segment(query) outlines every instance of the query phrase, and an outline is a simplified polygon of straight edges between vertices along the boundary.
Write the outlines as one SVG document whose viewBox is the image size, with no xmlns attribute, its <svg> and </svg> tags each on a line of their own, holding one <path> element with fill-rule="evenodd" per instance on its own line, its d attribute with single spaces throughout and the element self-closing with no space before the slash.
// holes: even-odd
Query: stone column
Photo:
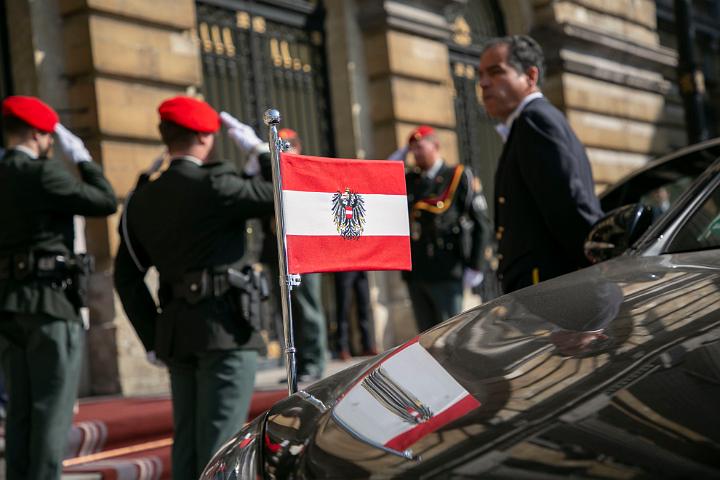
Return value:
<svg viewBox="0 0 720 480">
<path fill-rule="evenodd" d="M 532 35 L 543 45 L 547 59 L 547 75 L 543 91 L 555 105 L 564 110 L 573 128 L 587 148 L 597 185 L 601 188 L 640 166 L 653 157 L 685 144 L 682 109 L 674 86 L 665 79 L 673 76 L 677 60 L 675 52 L 660 45 L 657 31 L 655 1 L 649 0 L 535 0 Z"/>
<path fill-rule="evenodd" d="M 368 97 L 362 97 L 356 105 L 369 105 L 368 119 L 372 142 L 367 151 L 367 158 L 385 158 L 397 148 L 404 145 L 411 130 L 420 124 L 429 124 L 436 128 L 444 158 L 452 164 L 458 161 L 452 81 L 450 74 L 447 41 L 451 32 L 443 13 L 445 7 L 454 2 L 442 1 L 403 1 L 355 0 L 355 20 L 358 24 L 364 49 L 364 85 Z M 375 273 L 371 277 L 378 340 L 382 339 L 386 348 L 408 339 L 417 334 L 405 286 L 398 272 Z"/>
<path fill-rule="evenodd" d="M 163 99 L 180 94 L 192 93 L 201 82 L 200 56 L 194 33 L 195 9 L 193 0 L 59 0 L 64 28 L 65 73 L 69 83 L 70 127 L 84 138 L 95 159 L 101 163 L 121 201 L 133 186 L 139 171 L 147 167 L 162 150 L 157 129 L 157 106 Z M 167 390 L 167 376 L 165 370 L 152 367 L 145 361 L 145 353 L 117 301 L 112 285 L 112 259 L 117 248 L 119 214 L 106 220 L 89 220 L 87 227 L 88 249 L 96 255 L 98 271 L 92 281 L 91 329 L 88 336 L 91 389 L 92 394 L 147 393 Z"/>
</svg>

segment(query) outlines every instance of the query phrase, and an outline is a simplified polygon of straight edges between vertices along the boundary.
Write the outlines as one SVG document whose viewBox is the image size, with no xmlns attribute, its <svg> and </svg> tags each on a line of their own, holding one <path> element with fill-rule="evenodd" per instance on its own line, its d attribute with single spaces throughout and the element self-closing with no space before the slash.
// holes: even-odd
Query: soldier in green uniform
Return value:
<svg viewBox="0 0 720 480">
<path fill-rule="evenodd" d="M 257 290 L 254 275 L 243 266 L 245 223 L 248 218 L 271 214 L 273 210 L 273 189 L 271 183 L 258 179 L 243 179 L 229 163 L 215 162 L 212 157 L 215 134 L 220 128 L 220 117 L 207 103 L 188 97 L 175 97 L 160 104 L 160 133 L 171 159 L 169 167 L 155 180 L 144 180 L 127 199 L 120 227 L 121 241 L 115 264 L 115 285 L 125 310 L 146 349 L 169 366 L 174 420 L 174 439 L 172 465 L 173 479 L 196 479 L 215 451 L 244 425 L 252 395 L 257 359 L 257 338 L 252 322 L 256 319 L 253 297 Z M 159 306 L 155 303 L 143 279 L 149 266 L 155 266 L 160 275 Z M 247 283 L 238 282 L 238 273 L 247 272 Z"/>
<path fill-rule="evenodd" d="M 462 307 L 463 287 L 476 287 L 482 280 L 483 251 L 489 240 L 488 228 L 484 228 L 482 197 L 476 195 L 473 186 L 473 177 L 470 171 L 461 165 L 451 166 L 444 161 L 439 152 L 439 144 L 433 129 L 427 126 L 420 126 L 413 131 L 407 143 L 415 158 L 416 168 L 406 174 L 407 192 L 410 212 L 411 236 L 412 271 L 403 272 L 409 291 L 418 330 L 423 331 L 459 313 Z"/>
<path fill-rule="evenodd" d="M 292 313 L 298 349 L 297 356 L 298 381 L 302 383 L 320 379 L 325 371 L 327 352 L 327 325 L 322 303 L 322 274 L 303 274 L 300 285 L 292 289 Z M 246 176 L 252 176 L 260 173 L 267 178 L 271 175 L 269 153 L 266 144 L 261 141 L 251 127 L 240 122 L 225 112 L 221 112 L 221 118 L 229 130 L 229 135 L 238 147 L 248 154 L 248 161 L 244 169 Z M 264 235 L 262 249 L 259 261 L 269 267 L 275 288 L 274 295 L 276 301 L 275 310 L 280 311 L 280 294 L 277 280 L 279 276 L 278 265 L 277 239 L 274 233 L 275 221 L 274 217 L 264 219 L 263 225 Z M 284 127 L 278 133 L 279 138 L 289 144 L 289 152 L 302 154 L 302 143 L 296 131 Z"/>
<path fill-rule="evenodd" d="M 2 365 L 9 396 L 6 429 L 6 463 L 8 480 L 60 479 L 63 457 L 78 387 L 83 337 L 82 321 L 79 312 L 83 302 L 81 288 L 88 272 L 81 257 L 73 255 L 73 215 L 104 216 L 114 213 L 117 207 L 115 196 L 100 167 L 94 163 L 81 140 L 59 124 L 57 114 L 37 98 L 16 96 L 7 98 L 2 105 L 3 127 L 8 149 L 0 162 L 0 312 L 0 346 Z M 77 165 L 81 179 L 77 179 L 60 159 L 48 159 L 53 146 L 53 131 L 57 132 L 59 145 L 64 154 Z"/>
</svg>

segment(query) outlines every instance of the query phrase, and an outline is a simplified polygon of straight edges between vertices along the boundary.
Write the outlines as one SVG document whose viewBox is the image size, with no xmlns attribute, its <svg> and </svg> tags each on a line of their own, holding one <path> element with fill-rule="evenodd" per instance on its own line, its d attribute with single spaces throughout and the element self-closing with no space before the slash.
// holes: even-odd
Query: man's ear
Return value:
<svg viewBox="0 0 720 480">
<path fill-rule="evenodd" d="M 539 78 L 539 69 L 535 66 L 530 66 L 526 71 L 526 76 L 528 79 L 530 89 L 537 87 L 538 82 Z"/>
<path fill-rule="evenodd" d="M 214 135 L 213 133 L 198 132 L 197 134 L 198 142 L 202 145 L 207 145 L 208 143 Z"/>
</svg>

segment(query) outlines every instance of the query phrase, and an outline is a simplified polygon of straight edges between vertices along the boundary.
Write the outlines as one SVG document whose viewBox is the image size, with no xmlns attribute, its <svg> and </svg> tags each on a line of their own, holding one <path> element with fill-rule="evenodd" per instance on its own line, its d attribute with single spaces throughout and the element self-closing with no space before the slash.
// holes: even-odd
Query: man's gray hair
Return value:
<svg viewBox="0 0 720 480">
<path fill-rule="evenodd" d="M 538 43 L 532 37 L 525 35 L 511 35 L 513 36 L 498 37 L 488 40 L 483 46 L 481 55 L 490 48 L 503 44 L 508 45 L 508 64 L 520 73 L 526 73 L 530 67 L 537 67 L 539 72 L 537 85 L 542 86 L 545 71 L 544 56 L 542 49 Z"/>
</svg>

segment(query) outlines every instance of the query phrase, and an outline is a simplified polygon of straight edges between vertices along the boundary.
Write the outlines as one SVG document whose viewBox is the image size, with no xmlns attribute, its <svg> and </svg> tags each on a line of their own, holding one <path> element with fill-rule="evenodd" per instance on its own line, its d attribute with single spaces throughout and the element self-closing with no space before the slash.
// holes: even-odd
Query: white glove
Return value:
<svg viewBox="0 0 720 480">
<path fill-rule="evenodd" d="M 477 287 L 483 280 L 484 276 L 482 272 L 469 268 L 465 268 L 463 274 L 463 287 L 466 289 Z"/>
<path fill-rule="evenodd" d="M 148 361 L 148 362 L 158 367 L 166 367 L 165 363 L 159 359 L 157 357 L 155 351 L 148 351 L 146 357 Z"/>
<path fill-rule="evenodd" d="M 400 148 L 393 152 L 387 159 L 390 160 L 397 160 L 404 161 L 407 155 L 409 149 L 407 145 L 405 146 Z"/>
<path fill-rule="evenodd" d="M 157 172 L 162 166 L 165 159 L 167 155 L 167 151 L 163 151 L 159 156 L 155 158 L 150 166 L 145 170 L 141 172 L 141 173 L 149 176 Z"/>
<path fill-rule="evenodd" d="M 77 164 L 84 162 L 89 162 L 93 160 L 89 153 L 82 140 L 71 132 L 61 124 L 58 122 L 55 128 L 55 132 L 57 135 L 59 146 L 65 157 Z"/>
<path fill-rule="evenodd" d="M 220 115 L 222 122 L 228 129 L 228 135 L 239 148 L 245 153 L 249 153 L 263 143 L 254 130 L 248 125 L 244 124 L 228 113 L 223 111 Z"/>
<path fill-rule="evenodd" d="M 260 168 L 259 157 L 261 153 L 269 153 L 269 144 L 265 142 L 257 145 L 248 156 L 245 164 L 243 168 L 243 172 L 248 176 L 254 176 L 260 173 Z"/>
</svg>

